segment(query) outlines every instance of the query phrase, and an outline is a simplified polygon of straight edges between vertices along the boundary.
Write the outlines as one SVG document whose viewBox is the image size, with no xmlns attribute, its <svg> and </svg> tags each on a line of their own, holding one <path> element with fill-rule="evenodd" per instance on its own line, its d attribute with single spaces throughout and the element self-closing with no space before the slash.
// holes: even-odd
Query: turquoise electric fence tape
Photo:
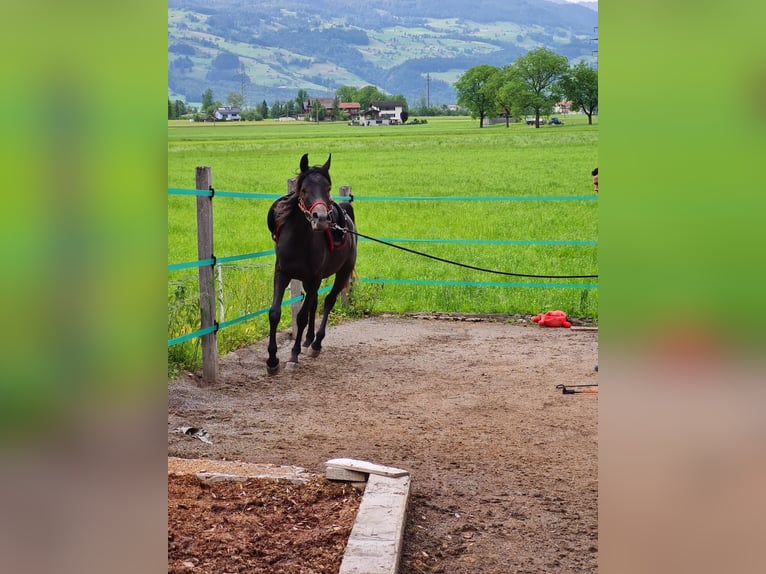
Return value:
<svg viewBox="0 0 766 574">
<path fill-rule="evenodd" d="M 168 340 L 168 347 L 211 333 L 255 317 L 268 312 L 270 308 L 270 306 L 242 316 L 237 318 L 219 323 L 217 327 L 213 326 L 208 327 Z M 283 301 L 282 306 L 286 306 L 303 300 L 303 294 Z M 331 285 L 318 290 L 318 294 L 322 294 L 331 290 Z"/>
<path fill-rule="evenodd" d="M 353 201 L 593 201 L 598 199 L 598 195 L 550 196 L 427 196 L 363 196 L 353 196 Z M 215 195 L 222 197 L 253 199 L 278 199 L 283 194 L 272 194 L 222 191 L 215 190 Z M 168 188 L 168 195 L 212 196 L 213 192 L 206 190 L 193 190 L 177 188 Z M 335 200 L 350 200 L 351 196 L 336 196 Z"/>
<path fill-rule="evenodd" d="M 591 201 L 599 199 L 597 195 L 583 195 L 579 196 L 461 196 L 440 197 L 436 196 L 401 196 L 397 197 L 379 196 L 354 196 L 353 201 L 367 200 L 378 201 Z M 542 288 L 597 289 L 599 284 L 571 284 L 503 282 L 444 281 L 383 279 L 363 279 L 357 279 L 361 283 L 417 285 Z M 393 238 L 381 240 L 393 243 L 436 243 L 469 244 L 527 245 L 597 245 L 598 241 L 582 240 L 464 240 L 414 239 Z M 231 320 L 168 340 L 168 347 L 233 325 L 266 313 L 270 306 Z M 278 199 L 282 194 L 270 194 L 222 191 L 215 191 L 215 195 L 223 197 L 251 199 Z M 223 263 L 272 255 L 273 250 L 258 252 L 215 259 L 217 263 Z M 214 193 L 209 190 L 194 190 L 178 188 L 168 188 L 168 195 L 206 196 L 211 197 Z M 173 271 L 213 264 L 213 258 L 199 261 L 169 264 L 168 271 Z M 282 306 L 289 305 L 301 300 L 304 296 L 297 296 L 283 302 Z M 336 200 L 350 200 L 351 196 L 336 196 Z M 331 286 L 319 290 L 320 294 L 329 291 Z"/>
<path fill-rule="evenodd" d="M 394 284 L 405 285 L 431 285 L 454 286 L 502 287 L 545 288 L 587 289 L 594 289 L 598 288 L 598 284 L 556 283 L 493 282 L 463 281 L 437 280 L 419 280 L 395 279 L 359 278 L 356 282 L 365 283 Z"/>
</svg>

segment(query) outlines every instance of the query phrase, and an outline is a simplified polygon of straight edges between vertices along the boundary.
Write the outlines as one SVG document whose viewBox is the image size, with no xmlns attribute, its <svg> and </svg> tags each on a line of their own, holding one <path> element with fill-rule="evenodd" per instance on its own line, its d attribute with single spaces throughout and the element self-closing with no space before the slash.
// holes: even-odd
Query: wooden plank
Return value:
<svg viewBox="0 0 766 574">
<path fill-rule="evenodd" d="M 409 471 L 393 467 L 389 467 L 355 459 L 344 458 L 330 459 L 325 463 L 327 468 L 334 467 L 375 475 L 391 477 L 395 478 L 409 476 Z"/>
<path fill-rule="evenodd" d="M 213 257 L 213 220 L 212 197 L 197 196 L 197 230 L 198 256 L 199 260 L 209 259 Z M 201 329 L 215 325 L 216 315 L 215 303 L 216 301 L 213 265 L 199 266 L 199 281 Z M 215 383 L 217 378 L 218 364 L 217 333 L 213 332 L 202 336 L 201 339 L 203 366 L 203 374 L 202 378 L 205 383 Z M 209 190 L 211 186 L 211 168 L 206 166 L 196 168 L 196 190 Z"/>
</svg>

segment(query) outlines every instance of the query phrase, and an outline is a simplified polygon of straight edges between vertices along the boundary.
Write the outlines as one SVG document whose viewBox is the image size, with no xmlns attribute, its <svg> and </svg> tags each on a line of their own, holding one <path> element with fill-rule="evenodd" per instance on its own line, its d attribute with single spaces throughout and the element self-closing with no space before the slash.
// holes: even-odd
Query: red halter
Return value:
<svg viewBox="0 0 766 574">
<path fill-rule="evenodd" d="M 304 203 L 304 196 L 302 191 L 299 191 L 299 198 L 298 203 L 299 207 L 308 221 L 311 221 L 312 214 L 317 205 L 323 205 L 329 215 L 330 209 L 328 203 L 321 199 L 316 201 L 307 208 Z M 332 198 L 328 196 L 329 201 L 332 202 Z"/>
</svg>

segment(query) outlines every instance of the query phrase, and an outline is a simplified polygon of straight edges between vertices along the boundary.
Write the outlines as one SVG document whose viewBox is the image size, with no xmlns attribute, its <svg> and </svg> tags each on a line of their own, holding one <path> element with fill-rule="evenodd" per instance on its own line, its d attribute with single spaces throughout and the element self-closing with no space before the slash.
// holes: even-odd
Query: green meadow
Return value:
<svg viewBox="0 0 766 574">
<path fill-rule="evenodd" d="M 215 190 L 275 194 L 286 193 L 287 179 L 296 175 L 301 154 L 308 153 L 311 164 L 321 164 L 332 154 L 331 176 L 335 195 L 340 185 L 351 185 L 358 232 L 463 264 L 506 272 L 535 275 L 597 275 L 597 245 L 529 244 L 529 240 L 595 242 L 598 236 L 598 201 L 474 201 L 478 197 L 593 196 L 591 170 L 598 165 L 598 126 L 588 126 L 586 116 L 563 116 L 565 125 L 537 129 L 521 124 L 478 127 L 478 120 L 462 117 L 429 118 L 425 125 L 361 127 L 337 123 L 276 122 L 272 120 L 232 125 L 168 122 L 168 188 L 194 189 L 195 166 L 210 166 Z M 597 279 L 557 279 L 516 277 L 471 270 L 425 258 L 364 239 L 359 241 L 358 278 L 349 308 L 337 310 L 337 316 L 411 311 L 533 314 L 559 308 L 574 317 L 598 318 Z M 271 250 L 273 246 L 265 221 L 271 199 L 214 198 L 215 254 L 219 257 Z M 232 263 L 221 268 L 223 320 L 230 320 L 270 305 L 273 256 Z M 168 264 L 197 260 L 195 197 L 170 195 L 168 199 Z M 169 272 L 169 339 L 198 328 L 196 269 Z M 222 352 L 253 342 L 268 334 L 268 321 L 265 314 L 218 332 Z M 169 361 L 192 366 L 198 359 L 198 343 L 193 341 L 169 347 Z M 384 201 L 389 197 L 408 197 L 408 201 Z M 461 200 L 432 200 L 441 197 Z"/>
</svg>

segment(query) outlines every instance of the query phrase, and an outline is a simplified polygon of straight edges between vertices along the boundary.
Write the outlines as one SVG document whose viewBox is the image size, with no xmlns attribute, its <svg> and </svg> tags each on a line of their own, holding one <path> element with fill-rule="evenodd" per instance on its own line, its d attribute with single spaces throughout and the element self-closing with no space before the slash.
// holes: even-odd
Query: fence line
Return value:
<svg viewBox="0 0 766 574">
<path fill-rule="evenodd" d="M 250 259 L 273 255 L 274 254 L 273 250 L 268 250 L 266 251 L 256 252 L 247 254 L 215 258 L 211 258 L 190 262 L 171 264 L 168 265 L 168 271 L 175 271 L 190 268 L 227 263 L 240 260 Z"/>
<path fill-rule="evenodd" d="M 494 201 L 594 201 L 598 199 L 598 195 L 542 196 L 368 196 L 356 197 L 349 196 L 336 196 L 336 200 L 371 201 Z M 178 188 L 168 188 L 168 195 L 191 195 L 211 197 L 215 195 L 222 197 L 254 199 L 278 199 L 282 195 L 276 194 L 203 190 L 193 190 Z"/>
<path fill-rule="evenodd" d="M 216 332 L 225 328 L 250 319 L 265 313 L 269 311 L 270 306 L 241 316 L 237 318 L 219 323 L 213 325 L 193 332 L 182 335 L 173 339 L 168 340 L 168 347 L 199 337 L 206 334 Z M 292 305 L 302 301 L 304 297 L 302 294 L 283 301 L 282 306 Z M 322 294 L 327 292 L 332 288 L 330 286 L 319 289 L 318 294 Z"/>
<path fill-rule="evenodd" d="M 358 278 L 355 282 L 364 283 L 391 284 L 410 285 L 434 285 L 449 286 L 510 287 L 533 288 L 593 289 L 597 288 L 598 284 L 585 284 L 575 283 L 571 284 L 516 282 L 492 282 L 470 281 L 448 280 L 428 280 L 406 279 L 364 278 Z"/>
<path fill-rule="evenodd" d="M 430 239 L 408 238 L 377 238 L 390 243 L 419 243 L 442 244 L 487 245 L 564 246 L 597 246 L 599 242 L 591 240 L 481 240 L 459 239 Z M 273 250 L 263 251 L 240 255 L 212 258 L 197 261 L 169 264 L 167 268 L 169 272 L 215 264 L 219 265 L 236 261 L 270 256 L 274 254 Z M 360 242 L 371 242 L 368 238 L 359 237 Z"/>
<path fill-rule="evenodd" d="M 198 261 L 168 264 L 168 272 L 192 268 L 199 268 L 201 329 L 168 340 L 168 347 L 199 337 L 202 339 L 203 363 L 203 380 L 210 383 L 216 381 L 218 365 L 217 332 L 222 329 L 253 318 L 268 312 L 270 306 L 218 324 L 215 318 L 215 302 L 214 268 L 221 264 L 273 255 L 273 250 L 216 258 L 213 253 L 213 224 L 212 201 L 215 196 L 244 199 L 278 199 L 282 195 L 276 194 L 218 191 L 212 188 L 211 167 L 196 167 L 196 189 L 168 188 L 168 195 L 195 196 L 197 200 Z M 568 196 L 366 196 L 355 198 L 349 186 L 340 186 L 339 190 L 349 194 L 336 196 L 336 200 L 365 201 L 591 201 L 598 199 L 597 195 Z M 571 284 L 459 281 L 417 280 L 371 278 L 358 278 L 357 282 L 385 284 L 539 288 L 565 288 L 596 289 L 598 284 Z M 384 240 L 393 243 L 492 244 L 499 245 L 597 245 L 598 241 L 582 240 L 494 240 L 393 238 Z M 304 298 L 294 280 L 291 285 L 291 297 L 281 305 L 293 305 L 293 317 L 297 312 L 296 305 Z M 295 178 L 288 180 L 288 193 L 294 188 Z M 320 294 L 331 290 L 329 286 L 319 290 Z"/>
</svg>

